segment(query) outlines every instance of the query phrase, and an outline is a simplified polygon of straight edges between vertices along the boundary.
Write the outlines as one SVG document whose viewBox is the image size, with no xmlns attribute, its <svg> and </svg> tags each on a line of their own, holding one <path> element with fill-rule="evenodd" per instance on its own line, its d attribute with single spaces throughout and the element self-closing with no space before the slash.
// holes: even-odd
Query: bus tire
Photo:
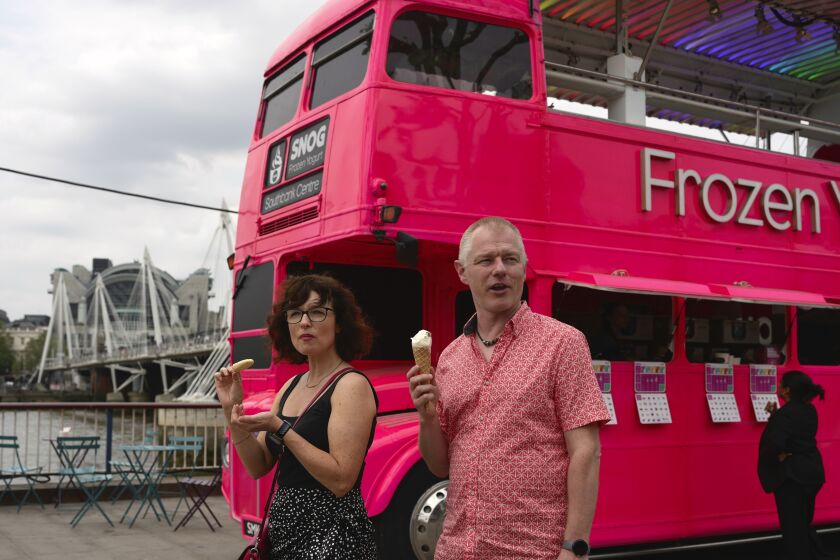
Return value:
<svg viewBox="0 0 840 560">
<path fill-rule="evenodd" d="M 374 519 L 380 556 L 381 560 L 432 560 L 434 553 L 434 547 L 442 529 L 448 480 L 439 478 L 432 474 L 421 460 L 408 472 L 396 490 L 392 499 L 386 510 Z"/>
</svg>

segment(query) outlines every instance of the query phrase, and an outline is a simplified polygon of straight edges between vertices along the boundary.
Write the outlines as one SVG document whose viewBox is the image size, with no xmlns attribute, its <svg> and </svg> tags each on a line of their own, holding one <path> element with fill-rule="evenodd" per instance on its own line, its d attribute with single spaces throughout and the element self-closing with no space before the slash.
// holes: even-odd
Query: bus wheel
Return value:
<svg viewBox="0 0 840 560">
<path fill-rule="evenodd" d="M 432 560 L 438 538 L 442 531 L 448 480 L 438 478 L 431 474 L 424 463 L 420 461 L 407 474 L 396 491 L 388 507 L 375 521 L 377 528 L 381 558 L 389 560 Z"/>
</svg>

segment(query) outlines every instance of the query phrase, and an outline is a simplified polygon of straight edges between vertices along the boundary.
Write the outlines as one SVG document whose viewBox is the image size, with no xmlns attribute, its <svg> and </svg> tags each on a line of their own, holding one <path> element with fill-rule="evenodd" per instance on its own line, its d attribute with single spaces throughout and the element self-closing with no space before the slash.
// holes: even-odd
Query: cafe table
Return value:
<svg viewBox="0 0 840 560">
<path fill-rule="evenodd" d="M 120 447 L 138 480 L 137 492 L 133 496 L 120 521 L 124 522 L 130 515 L 131 510 L 138 505 L 129 523 L 129 528 L 133 526 L 140 514 L 151 509 L 159 522 L 162 517 L 171 527 L 171 521 L 164 508 L 161 500 L 159 490 L 160 484 L 172 460 L 174 452 L 181 448 L 176 445 L 138 444 L 134 445 L 125 445 Z"/>
</svg>

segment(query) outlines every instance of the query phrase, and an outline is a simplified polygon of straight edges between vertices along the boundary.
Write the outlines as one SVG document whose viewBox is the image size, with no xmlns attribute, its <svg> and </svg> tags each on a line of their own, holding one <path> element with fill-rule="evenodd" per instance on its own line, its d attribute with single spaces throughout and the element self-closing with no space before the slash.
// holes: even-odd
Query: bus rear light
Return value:
<svg viewBox="0 0 840 560">
<path fill-rule="evenodd" d="M 402 209 L 400 206 L 392 205 L 387 205 L 379 207 L 379 220 L 383 223 L 389 224 L 393 224 L 397 223 L 401 215 Z"/>
</svg>

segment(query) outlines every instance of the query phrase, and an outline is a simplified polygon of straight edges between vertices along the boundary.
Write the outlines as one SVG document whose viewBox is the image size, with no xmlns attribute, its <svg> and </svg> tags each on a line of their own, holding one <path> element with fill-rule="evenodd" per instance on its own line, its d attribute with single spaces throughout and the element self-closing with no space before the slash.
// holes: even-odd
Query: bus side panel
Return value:
<svg viewBox="0 0 840 560">
<path fill-rule="evenodd" d="M 404 206 L 405 212 L 400 221 L 400 228 L 416 228 L 428 232 L 463 231 L 463 221 L 489 214 L 502 214 L 512 218 L 539 218 L 545 214 L 545 199 L 541 189 L 545 157 L 544 135 L 536 124 L 541 111 L 524 103 L 493 102 L 473 96 L 451 95 L 432 90 L 433 94 L 379 88 L 375 94 L 374 152 L 372 158 L 371 173 L 388 181 L 388 203 Z M 431 215 L 422 211 L 430 209 L 441 211 Z M 417 86 L 416 90 L 431 89 Z"/>
<path fill-rule="evenodd" d="M 384 512 L 403 478 L 413 465 L 422 460 L 417 446 L 418 426 L 417 413 L 406 413 L 390 417 L 380 417 L 374 440 L 365 461 L 365 472 L 361 488 L 369 516 L 373 517 Z"/>
</svg>

